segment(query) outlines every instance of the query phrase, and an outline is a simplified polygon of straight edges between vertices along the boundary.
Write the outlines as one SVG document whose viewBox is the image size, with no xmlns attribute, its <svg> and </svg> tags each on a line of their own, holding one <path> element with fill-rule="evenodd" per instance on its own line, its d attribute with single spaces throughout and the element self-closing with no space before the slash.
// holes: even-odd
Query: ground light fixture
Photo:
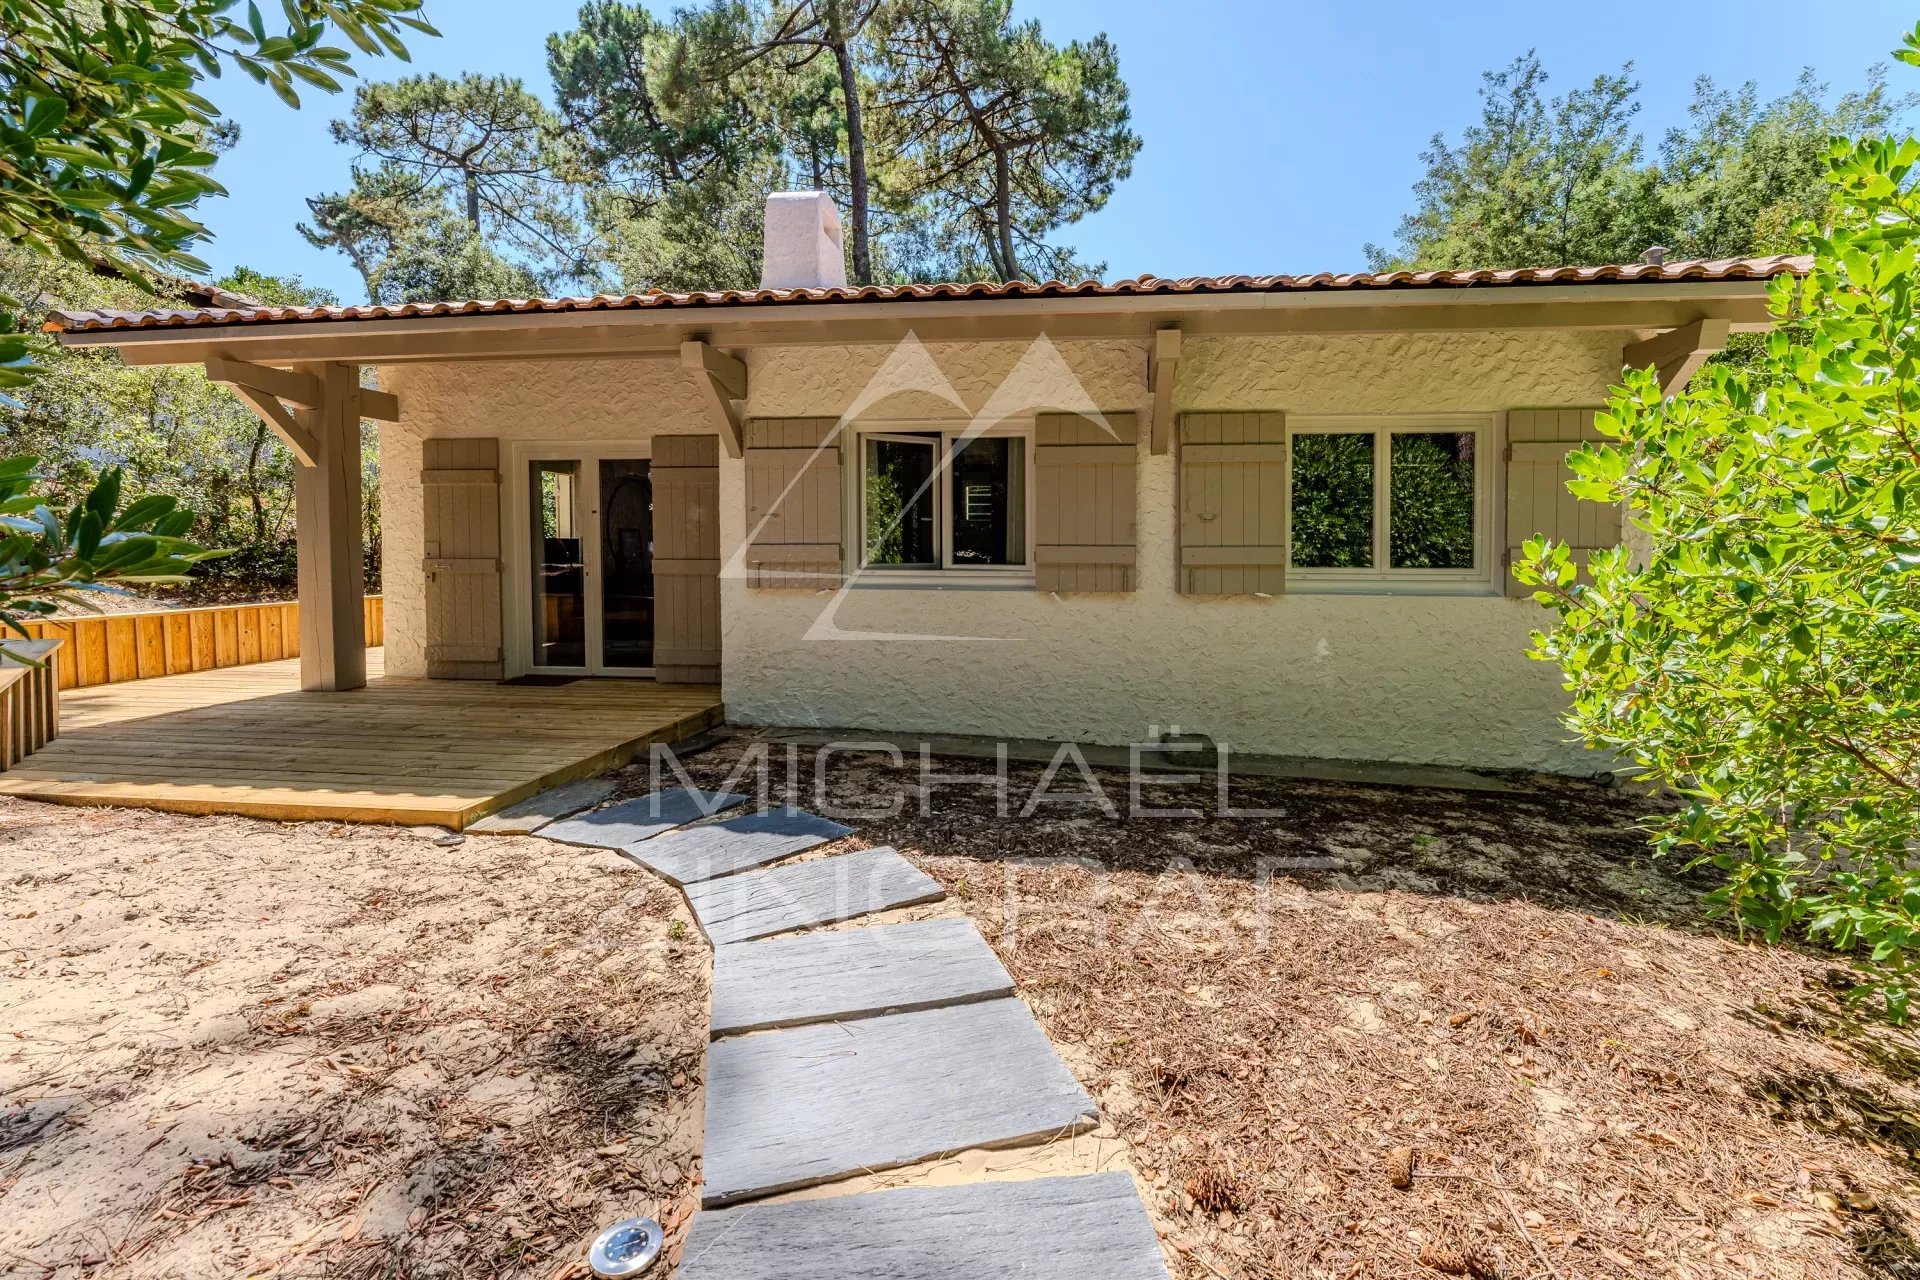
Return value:
<svg viewBox="0 0 1920 1280">
<path fill-rule="evenodd" d="M 616 1223 L 599 1235 L 591 1244 L 589 1261 L 595 1276 L 612 1278 L 638 1276 L 649 1270 L 661 1252 L 664 1240 L 664 1233 L 659 1223 L 649 1218 L 631 1218 Z"/>
</svg>

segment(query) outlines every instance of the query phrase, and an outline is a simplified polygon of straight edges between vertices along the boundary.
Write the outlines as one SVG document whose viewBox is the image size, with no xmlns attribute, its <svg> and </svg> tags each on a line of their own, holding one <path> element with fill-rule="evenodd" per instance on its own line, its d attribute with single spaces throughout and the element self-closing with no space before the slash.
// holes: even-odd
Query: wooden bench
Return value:
<svg viewBox="0 0 1920 1280">
<path fill-rule="evenodd" d="M 63 642 L 59 639 L 19 640 L 10 638 L 0 642 L 7 656 L 0 656 L 0 771 L 8 770 L 58 736 L 59 710 L 57 667 L 53 657 Z"/>
</svg>

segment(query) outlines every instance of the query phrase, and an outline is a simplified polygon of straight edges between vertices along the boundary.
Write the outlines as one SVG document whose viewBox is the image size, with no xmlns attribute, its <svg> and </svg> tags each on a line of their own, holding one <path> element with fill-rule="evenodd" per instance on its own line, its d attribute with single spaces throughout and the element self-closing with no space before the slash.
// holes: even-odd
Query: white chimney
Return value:
<svg viewBox="0 0 1920 1280">
<path fill-rule="evenodd" d="M 847 284 L 840 218 L 831 198 L 824 192 L 779 192 L 768 195 L 765 210 L 762 289 L 783 289 L 843 287 Z"/>
</svg>

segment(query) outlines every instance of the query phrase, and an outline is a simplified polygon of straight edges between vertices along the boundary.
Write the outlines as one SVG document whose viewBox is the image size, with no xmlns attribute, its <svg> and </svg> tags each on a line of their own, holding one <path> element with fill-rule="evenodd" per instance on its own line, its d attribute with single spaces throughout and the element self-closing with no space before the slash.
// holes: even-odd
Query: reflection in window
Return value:
<svg viewBox="0 0 1920 1280">
<path fill-rule="evenodd" d="M 1374 434 L 1369 432 L 1352 433 L 1303 433 L 1293 437 L 1291 456 L 1291 565 L 1300 568 L 1370 568 L 1373 564 L 1374 466 Z"/>
<path fill-rule="evenodd" d="M 1391 440 L 1389 533 L 1392 569 L 1471 569 L 1474 564 L 1475 437 L 1472 432 L 1393 433 Z"/>
<path fill-rule="evenodd" d="M 530 486 L 534 499 L 531 531 L 531 583 L 534 665 L 578 667 L 586 664 L 584 563 L 581 534 L 580 463 L 568 460 L 530 462 Z"/>
<path fill-rule="evenodd" d="M 1022 442 L 1008 437 L 980 437 L 954 447 L 951 482 L 952 560 L 955 565 L 1019 565 L 1025 563 L 1025 504 Z"/>
<path fill-rule="evenodd" d="M 934 513 L 937 494 L 932 483 L 939 443 L 937 438 L 870 437 L 866 438 L 864 487 L 866 563 L 873 565 L 932 567 L 939 564 Z"/>
</svg>

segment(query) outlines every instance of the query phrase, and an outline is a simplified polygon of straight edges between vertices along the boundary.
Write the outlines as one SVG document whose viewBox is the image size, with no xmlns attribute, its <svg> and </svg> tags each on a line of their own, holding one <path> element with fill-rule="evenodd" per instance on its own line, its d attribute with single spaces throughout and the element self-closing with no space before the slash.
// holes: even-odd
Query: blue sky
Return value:
<svg viewBox="0 0 1920 1280">
<path fill-rule="evenodd" d="M 1251 0 L 1015 0 L 1016 15 L 1037 17 L 1056 41 L 1106 30 L 1118 48 L 1145 148 L 1107 207 L 1061 235 L 1089 261 L 1106 261 L 1108 277 L 1357 269 L 1365 242 L 1389 242 L 1420 170 L 1418 155 L 1435 130 L 1454 135 L 1477 114 L 1478 74 L 1537 47 L 1559 93 L 1632 59 L 1643 86 L 1641 119 L 1650 138 L 1682 119 L 1694 77 L 1706 73 L 1728 84 L 1754 79 L 1767 97 L 1785 91 L 1805 66 L 1839 89 L 1857 86 L 1916 18 L 1913 5 L 1881 0 L 1619 0 L 1600 7 L 1539 2 Z M 328 137 L 327 124 L 349 101 L 314 93 L 296 113 L 231 71 L 209 94 L 242 128 L 242 141 L 218 169 L 231 197 L 202 207 L 216 238 L 200 252 L 221 273 L 240 263 L 277 274 L 294 272 L 355 302 L 362 289 L 343 257 L 311 248 L 296 234 L 305 196 L 346 186 L 351 155 Z M 575 5 L 522 0 L 429 0 L 428 13 L 445 38 L 415 41 L 413 69 L 514 74 L 545 96 L 544 37 L 570 21 Z M 1893 88 L 1920 88 L 1920 72 L 1894 65 Z M 363 65 L 372 78 L 391 78 L 404 68 L 391 60 Z"/>
</svg>

